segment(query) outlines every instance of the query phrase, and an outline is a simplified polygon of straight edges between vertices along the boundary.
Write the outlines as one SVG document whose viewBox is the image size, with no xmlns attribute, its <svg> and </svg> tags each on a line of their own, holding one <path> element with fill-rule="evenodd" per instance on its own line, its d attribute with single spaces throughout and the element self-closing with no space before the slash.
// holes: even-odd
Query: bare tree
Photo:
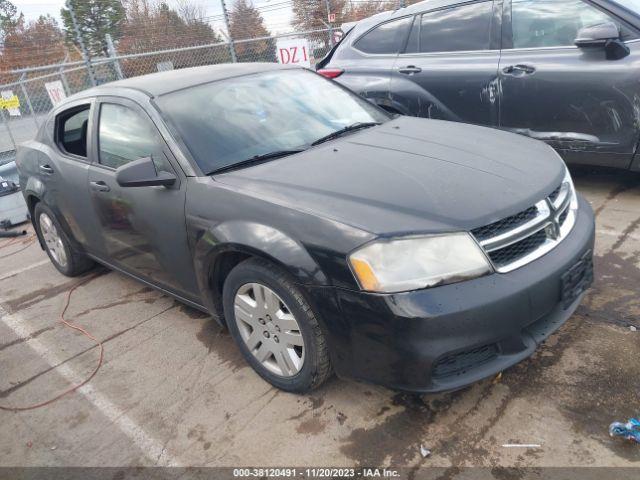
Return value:
<svg viewBox="0 0 640 480">
<path fill-rule="evenodd" d="M 293 18 L 293 25 L 300 30 L 310 30 L 324 28 L 328 19 L 327 3 L 323 0 L 292 0 Z M 336 14 L 336 23 L 340 23 L 344 20 L 345 0 L 329 0 L 330 13 Z"/>
<path fill-rule="evenodd" d="M 178 0 L 176 9 L 179 15 L 186 23 L 191 24 L 198 22 L 203 22 L 206 17 L 206 10 L 205 6 L 201 3 L 197 3 L 190 0 Z"/>
<path fill-rule="evenodd" d="M 397 0 L 382 1 L 378 0 L 360 0 L 357 2 L 348 2 L 346 8 L 345 17 L 350 21 L 355 21 L 360 20 L 381 12 L 396 9 L 399 3 Z"/>
<path fill-rule="evenodd" d="M 185 0 L 174 10 L 166 2 L 154 3 L 149 0 L 129 0 L 127 3 L 126 18 L 122 26 L 122 34 L 117 46 L 119 53 L 153 52 L 158 50 L 175 49 L 191 46 L 216 44 L 223 42 L 206 20 L 198 5 Z M 125 76 L 139 75 L 157 70 L 157 63 L 170 61 L 175 68 L 226 62 L 229 58 L 228 48 L 224 45 L 136 59 L 122 61 Z"/>
</svg>

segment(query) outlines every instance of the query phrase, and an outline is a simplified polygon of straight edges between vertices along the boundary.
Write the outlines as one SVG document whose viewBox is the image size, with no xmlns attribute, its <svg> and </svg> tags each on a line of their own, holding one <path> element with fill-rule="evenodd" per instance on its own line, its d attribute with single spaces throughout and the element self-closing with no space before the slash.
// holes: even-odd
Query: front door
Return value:
<svg viewBox="0 0 640 480">
<path fill-rule="evenodd" d="M 107 262 L 188 298 L 194 300 L 197 290 L 192 259 L 187 240 L 184 214 L 186 178 L 174 161 L 170 151 L 153 122 L 140 106 L 133 102 L 118 98 L 102 98 L 97 105 L 97 143 L 94 147 L 96 158 L 89 170 L 89 192 L 104 241 L 104 251 L 99 253 Z M 120 187 L 116 181 L 116 169 L 132 161 L 151 156 L 157 170 L 172 173 L 179 178 L 172 187 L 153 186 L 147 187 Z"/>
<path fill-rule="evenodd" d="M 636 41 L 637 33 L 619 19 L 584 0 L 507 0 L 505 4 L 503 48 L 500 63 L 501 116 L 500 123 L 502 128 L 545 141 L 558 150 L 566 160 L 628 168 L 638 140 L 638 110 L 640 106 L 640 68 L 640 44 Z M 613 22 L 620 26 L 622 36 L 631 50 L 630 56 L 616 60 L 607 60 L 603 49 L 580 49 L 574 46 L 574 41 L 580 28 L 603 23 Z"/>
<path fill-rule="evenodd" d="M 414 116 L 493 126 L 498 125 L 497 80 L 500 39 L 501 3 L 484 0 L 435 9 L 416 15 L 404 52 L 397 57 L 391 80 L 391 96 L 395 102 L 401 105 L 403 112 Z"/>
</svg>

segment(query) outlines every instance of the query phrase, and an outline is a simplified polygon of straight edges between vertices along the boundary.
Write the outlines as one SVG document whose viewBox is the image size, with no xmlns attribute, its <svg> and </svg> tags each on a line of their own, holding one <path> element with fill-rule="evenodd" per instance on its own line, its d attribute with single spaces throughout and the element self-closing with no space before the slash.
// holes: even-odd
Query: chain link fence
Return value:
<svg viewBox="0 0 640 480">
<path fill-rule="evenodd" d="M 0 78 L 0 165 L 13 161 L 17 144 L 33 139 L 48 113 L 58 101 L 92 86 L 160 71 L 233 62 L 278 62 L 277 44 L 282 39 L 306 39 L 307 52 L 303 54 L 312 66 L 327 54 L 332 44 L 332 35 L 335 30 L 325 29 L 248 39 L 140 53 L 119 54 L 113 46 L 109 57 L 95 58 L 84 61 L 66 62 L 58 64 L 3 72 Z"/>
</svg>

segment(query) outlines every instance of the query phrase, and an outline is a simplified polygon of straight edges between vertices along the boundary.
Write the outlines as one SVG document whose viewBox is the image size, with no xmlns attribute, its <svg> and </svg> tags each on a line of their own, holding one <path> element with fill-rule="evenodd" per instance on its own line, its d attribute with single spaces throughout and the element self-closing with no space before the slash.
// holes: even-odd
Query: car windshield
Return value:
<svg viewBox="0 0 640 480">
<path fill-rule="evenodd" d="M 619 4 L 620 5 L 637 14 L 640 15 L 640 0 L 614 0 L 614 2 Z"/>
<path fill-rule="evenodd" d="M 292 69 L 267 72 L 222 80 L 192 87 L 160 96 L 157 102 L 164 115 L 177 131 L 202 171 L 208 173 L 272 152 L 293 151 L 306 148 L 315 141 L 331 133 L 352 125 L 362 123 L 383 123 L 391 117 L 365 100 L 311 71 Z"/>
</svg>

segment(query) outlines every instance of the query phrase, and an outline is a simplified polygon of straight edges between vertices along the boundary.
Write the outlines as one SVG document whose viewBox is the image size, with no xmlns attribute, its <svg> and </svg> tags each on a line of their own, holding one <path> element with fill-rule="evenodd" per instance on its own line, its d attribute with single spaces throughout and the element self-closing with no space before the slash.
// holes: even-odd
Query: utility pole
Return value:
<svg viewBox="0 0 640 480">
<path fill-rule="evenodd" d="M 116 75 L 119 80 L 124 78 L 120 64 L 119 60 L 117 58 L 117 53 L 111 36 L 108 32 L 105 36 L 105 39 L 109 56 L 109 57 L 114 58 L 113 65 Z"/>
<path fill-rule="evenodd" d="M 233 39 L 231 34 L 230 27 L 229 17 L 226 5 L 225 0 L 221 0 L 221 2 L 225 24 L 228 34 L 229 45 L 230 51 L 231 59 L 233 63 L 237 63 L 237 58 Z"/>
<path fill-rule="evenodd" d="M 70 1 L 67 0 L 66 5 L 69 11 L 73 26 L 76 39 L 80 47 L 81 52 L 83 60 L 86 65 L 89 78 L 92 86 L 96 86 L 96 82 L 95 75 L 91 61 L 90 56 L 87 50 L 78 25 L 75 13 Z"/>
<path fill-rule="evenodd" d="M 334 35 L 333 28 L 329 19 L 331 13 L 330 6 L 330 2 L 329 0 L 325 0 L 326 7 L 327 13 L 327 19 L 329 23 L 328 28 L 329 28 L 330 44 L 332 48 L 334 45 Z"/>
</svg>

